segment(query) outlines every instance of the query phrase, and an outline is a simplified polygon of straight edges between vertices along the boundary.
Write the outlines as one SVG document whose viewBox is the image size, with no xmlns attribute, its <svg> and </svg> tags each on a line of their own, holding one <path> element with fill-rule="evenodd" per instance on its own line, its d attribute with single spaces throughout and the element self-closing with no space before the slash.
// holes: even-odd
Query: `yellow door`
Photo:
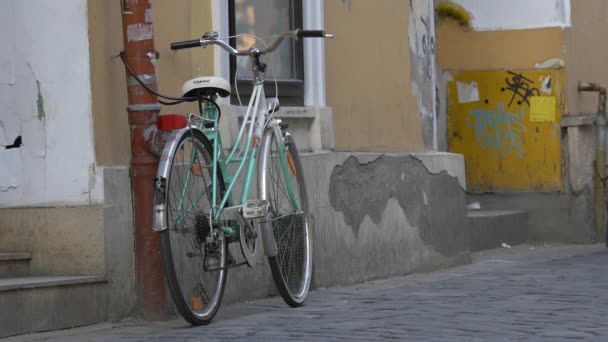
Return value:
<svg viewBox="0 0 608 342">
<path fill-rule="evenodd" d="M 456 73 L 448 83 L 448 142 L 450 151 L 465 155 L 468 190 L 475 192 L 552 191 L 561 190 L 561 138 L 560 119 L 562 110 L 563 88 L 563 70 L 552 70 L 548 71 L 488 71 Z"/>
</svg>

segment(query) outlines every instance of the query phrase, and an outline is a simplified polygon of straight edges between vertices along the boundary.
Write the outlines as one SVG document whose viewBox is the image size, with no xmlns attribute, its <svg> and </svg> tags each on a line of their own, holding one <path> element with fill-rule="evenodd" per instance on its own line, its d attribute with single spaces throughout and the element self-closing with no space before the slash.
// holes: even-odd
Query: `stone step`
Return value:
<svg viewBox="0 0 608 342">
<path fill-rule="evenodd" d="M 511 246 L 526 242 L 528 238 L 528 215 L 526 211 L 512 210 L 470 210 L 467 214 L 469 221 L 469 233 L 470 247 L 471 251 L 478 251 L 496 248 L 505 244 Z"/>
<path fill-rule="evenodd" d="M 0 333 L 0 337 L 36 332 L 61 329 L 93 324 L 107 319 L 107 299 L 106 278 L 101 276 L 30 276 L 0 279 Z"/>
<path fill-rule="evenodd" d="M 0 254 L 0 278 L 15 277 L 20 277 L 25 276 L 29 274 L 29 262 L 31 259 L 31 254 L 28 252 L 5 252 Z"/>
</svg>

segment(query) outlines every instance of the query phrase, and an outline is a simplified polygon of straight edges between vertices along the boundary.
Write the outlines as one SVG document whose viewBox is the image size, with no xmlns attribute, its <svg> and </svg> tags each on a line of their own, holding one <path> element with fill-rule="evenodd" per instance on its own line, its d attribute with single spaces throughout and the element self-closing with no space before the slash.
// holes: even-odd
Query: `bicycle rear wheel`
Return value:
<svg viewBox="0 0 608 342">
<path fill-rule="evenodd" d="M 191 324 L 198 325 L 209 323 L 216 313 L 221 303 L 226 278 L 227 244 L 221 228 L 214 227 L 210 218 L 212 197 L 211 185 L 213 172 L 211 143 L 201 132 L 192 131 L 182 136 L 171 159 L 170 169 L 166 184 L 166 205 L 167 229 L 161 232 L 161 244 L 165 274 L 171 295 L 176 306 L 183 318 Z M 222 193 L 225 187 L 221 173 L 218 167 L 218 193 Z"/>
<path fill-rule="evenodd" d="M 269 214 L 268 221 L 272 228 L 278 251 L 277 255 L 269 258 L 269 262 L 274 280 L 279 292 L 286 303 L 293 307 L 301 306 L 306 298 L 310 287 L 312 271 L 312 240 L 307 197 L 302 167 L 296 145 L 291 136 L 285 136 L 283 144 L 281 137 L 277 137 L 273 132 L 267 145 L 265 165 L 265 172 L 260 175 L 262 184 L 266 185 L 266 199 L 269 204 Z M 285 148 L 285 158 L 282 163 L 279 150 Z"/>
</svg>

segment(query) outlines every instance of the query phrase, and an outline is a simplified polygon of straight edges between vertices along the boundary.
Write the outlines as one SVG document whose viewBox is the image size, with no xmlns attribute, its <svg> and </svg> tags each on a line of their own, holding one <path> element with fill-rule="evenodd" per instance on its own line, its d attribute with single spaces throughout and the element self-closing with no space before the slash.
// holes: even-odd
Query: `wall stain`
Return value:
<svg viewBox="0 0 608 342">
<path fill-rule="evenodd" d="M 468 246 L 468 237 L 465 194 L 456 178 L 449 175 L 445 172 L 436 175 L 430 173 L 420 161 L 410 156 L 383 156 L 369 163 L 361 164 L 356 157 L 350 157 L 341 165 L 335 167 L 330 177 L 329 196 L 332 209 L 343 213 L 346 224 L 350 226 L 354 235 L 358 238 L 359 228 L 367 215 L 373 223 L 380 224 L 389 200 L 393 198 L 397 200 L 410 224 L 419 228 L 421 239 L 444 255 L 453 256 Z"/>
<path fill-rule="evenodd" d="M 39 80 L 36 80 L 37 89 L 38 91 L 37 98 L 37 102 L 38 120 L 41 121 L 45 120 L 45 116 L 46 116 L 44 108 L 44 99 L 41 92 L 41 84 Z"/>
</svg>

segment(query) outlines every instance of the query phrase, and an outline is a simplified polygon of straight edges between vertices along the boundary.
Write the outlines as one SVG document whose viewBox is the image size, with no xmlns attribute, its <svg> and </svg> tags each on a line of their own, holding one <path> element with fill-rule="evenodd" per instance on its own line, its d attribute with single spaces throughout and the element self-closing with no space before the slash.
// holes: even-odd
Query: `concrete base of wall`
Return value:
<svg viewBox="0 0 608 342">
<path fill-rule="evenodd" d="M 0 252 L 27 252 L 31 257 L 27 262 L 27 272 L 16 273 L 12 268 L 9 276 L 71 276 L 82 275 L 102 277 L 108 281 L 94 286 L 105 288 L 95 292 L 103 294 L 103 300 L 90 294 L 84 295 L 88 290 L 82 290 L 82 298 L 69 303 L 79 304 L 84 319 L 93 310 L 96 321 L 119 319 L 132 313 L 135 305 L 134 272 L 133 227 L 130 174 L 127 166 L 117 168 L 97 168 L 99 185 L 103 188 L 102 204 L 86 207 L 42 208 L 12 208 L 0 209 Z M 45 290 L 33 294 L 31 307 L 53 305 L 50 299 L 44 299 L 44 295 L 55 296 L 64 296 L 65 289 Z M 63 303 L 60 299 L 57 305 L 48 307 L 51 311 L 61 312 Z M 103 312 L 89 306 L 101 303 L 105 306 Z M 79 325 L 90 324 L 91 320 L 85 319 Z M 31 319 L 26 316 L 15 315 L 19 319 Z M 0 300 L 6 297 L 8 293 L 0 293 Z"/>
<path fill-rule="evenodd" d="M 529 229 L 528 237 L 531 242 L 591 243 L 598 241 L 595 231 L 594 204 L 591 189 L 586 189 L 578 194 L 552 193 L 528 193 L 506 194 L 471 194 L 467 196 L 469 202 L 479 202 L 482 210 L 518 210 L 527 212 Z"/>
<path fill-rule="evenodd" d="M 478 251 L 496 248 L 505 244 L 510 246 L 525 243 L 528 239 L 528 216 L 526 212 L 520 211 L 479 210 L 468 212 L 469 223 L 470 243 L 471 251 Z"/>
<path fill-rule="evenodd" d="M 106 285 L 98 279 L 76 279 L 88 277 L 70 277 L 73 279 L 62 279 L 54 282 L 54 276 L 47 279 L 40 277 L 28 283 L 25 279 L 22 283 L 22 288 L 4 290 L 4 282 L 0 280 L 0 320 L 2 324 L 0 328 L 0 337 L 20 334 L 69 328 L 97 323 L 107 319 L 108 304 L 107 299 L 108 294 Z"/>
<path fill-rule="evenodd" d="M 350 284 L 367 280 L 424 271 L 470 262 L 468 224 L 466 213 L 464 162 L 462 156 L 444 153 L 411 154 L 345 153 L 313 153 L 302 155 L 311 211 L 314 240 L 314 261 L 313 288 Z M 0 247 L 7 248 L 18 243 L 19 251 L 32 252 L 31 268 L 40 274 L 51 268 L 51 274 L 83 274 L 104 276 L 107 282 L 97 298 L 82 299 L 83 305 L 105 305 L 104 319 L 116 319 L 132 314 L 135 304 L 133 251 L 133 228 L 129 168 L 104 169 L 103 176 L 103 205 L 79 208 L 49 208 L 3 209 L 0 213 L 0 225 L 4 228 Z M 243 267 L 228 271 L 225 303 L 275 295 L 276 291 L 266 260 L 262 260 L 254 269 Z M 239 255 L 239 248 L 235 244 L 232 254 Z"/>
<path fill-rule="evenodd" d="M 469 241 L 464 184 L 464 163 L 462 156 L 443 153 L 411 154 L 344 153 L 303 154 L 302 158 L 312 216 L 314 239 L 314 260 L 313 287 L 325 287 L 350 284 L 367 280 L 436 269 L 470 262 Z M 276 294 L 267 262 L 263 260 L 253 270 L 245 267 L 229 271 L 225 295 L 226 303 Z"/>
</svg>

